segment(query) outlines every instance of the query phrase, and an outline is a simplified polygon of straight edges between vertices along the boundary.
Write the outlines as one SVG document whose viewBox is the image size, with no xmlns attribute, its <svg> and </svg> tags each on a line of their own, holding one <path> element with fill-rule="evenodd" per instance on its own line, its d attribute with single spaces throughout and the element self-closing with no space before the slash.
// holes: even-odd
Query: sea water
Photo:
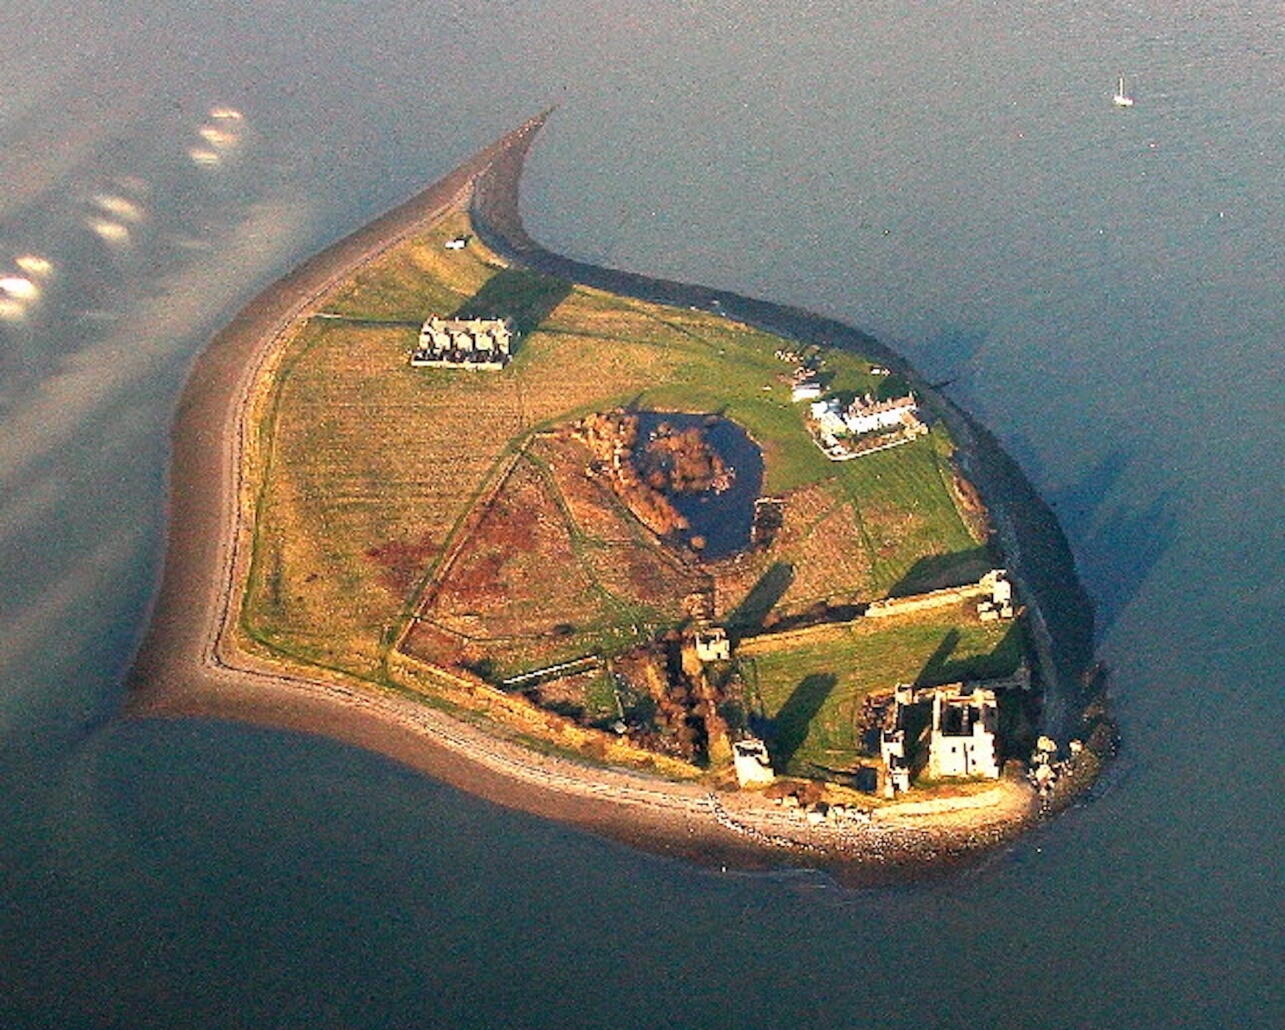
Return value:
<svg viewBox="0 0 1285 1030">
<path fill-rule="evenodd" d="M 30 282 L 6 293 L 0 340 L 0 1014 L 4 1026 L 910 1026 L 914 1025 L 1261 1026 L 1280 1024 L 1279 744 L 1281 584 L 1282 8 L 1270 3 L 920 3 L 574 2 L 156 4 L 10 0 L 0 51 L 0 275 Z M 574 257 L 756 294 L 837 316 L 878 334 L 993 428 L 1061 515 L 1092 597 L 1126 748 L 1097 797 L 973 872 L 910 889 L 849 892 L 812 873 L 748 875 L 692 868 L 473 799 L 379 758 L 323 740 L 208 721 L 120 722 L 121 677 L 146 615 L 163 547 L 167 431 L 190 358 L 237 307 L 298 260 L 421 186 L 532 113 L 556 102 L 525 179 L 527 225 L 540 241 Z M 1109 98 L 1122 72 L 1137 104 L 1116 110 Z"/>
</svg>

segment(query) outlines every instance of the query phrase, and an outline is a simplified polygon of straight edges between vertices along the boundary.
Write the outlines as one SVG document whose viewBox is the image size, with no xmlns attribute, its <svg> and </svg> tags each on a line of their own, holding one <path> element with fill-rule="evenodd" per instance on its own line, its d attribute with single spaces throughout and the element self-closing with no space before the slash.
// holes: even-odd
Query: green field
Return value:
<svg viewBox="0 0 1285 1030">
<path fill-rule="evenodd" d="M 979 622 L 967 604 L 954 608 L 907 616 L 822 627 L 778 647 L 768 644 L 746 647 L 741 663 L 774 739 L 773 755 L 784 769 L 804 776 L 820 770 L 849 770 L 864 753 L 854 731 L 862 700 L 871 693 L 889 691 L 898 683 L 931 686 L 966 679 L 984 679 L 1012 674 L 1023 654 L 1022 626 L 1012 622 Z"/>
</svg>

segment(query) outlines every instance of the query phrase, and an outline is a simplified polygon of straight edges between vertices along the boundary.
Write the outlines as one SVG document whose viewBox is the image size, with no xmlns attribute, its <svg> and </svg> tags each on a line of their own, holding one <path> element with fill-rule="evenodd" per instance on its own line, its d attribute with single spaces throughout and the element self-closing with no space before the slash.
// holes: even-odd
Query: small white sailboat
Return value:
<svg viewBox="0 0 1285 1030">
<path fill-rule="evenodd" d="M 1124 75 L 1118 77 L 1117 89 L 1112 99 L 1113 104 L 1118 107 L 1131 107 L 1135 104 L 1133 98 L 1126 93 Z"/>
</svg>

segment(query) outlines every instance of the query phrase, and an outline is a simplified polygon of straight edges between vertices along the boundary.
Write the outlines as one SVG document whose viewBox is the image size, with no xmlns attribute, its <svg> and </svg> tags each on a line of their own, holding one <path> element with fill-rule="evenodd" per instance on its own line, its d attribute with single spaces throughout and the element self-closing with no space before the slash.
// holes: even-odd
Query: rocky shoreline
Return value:
<svg viewBox="0 0 1285 1030">
<path fill-rule="evenodd" d="M 246 420 L 256 383 L 298 317 L 333 286 L 444 211 L 470 204 L 480 236 L 501 255 L 520 264 L 623 294 L 705 307 L 797 339 L 853 347 L 907 372 L 905 362 L 861 332 L 812 314 L 720 292 L 585 265 L 545 252 L 526 236 L 517 213 L 517 189 L 524 155 L 545 117 L 539 115 L 409 201 L 309 260 L 252 301 L 197 359 L 181 399 L 174 429 L 166 558 L 152 616 L 129 676 L 127 715 L 234 719 L 328 736 L 369 749 L 496 802 L 594 830 L 654 851 L 747 868 L 805 865 L 824 867 L 852 884 L 897 881 L 977 857 L 1024 830 L 1040 816 L 1032 791 L 1022 782 L 1001 781 L 980 796 L 879 808 L 873 814 L 815 821 L 754 794 L 712 794 L 705 788 L 536 752 L 400 690 L 319 670 L 304 670 L 245 652 L 236 645 L 237 593 L 246 571 L 253 498 L 244 477 L 244 452 L 251 428 Z M 1076 660 L 1049 652 L 1050 668 L 1073 668 Z M 1049 648 L 1061 646 L 1054 629 L 1048 634 Z M 1069 564 L 1070 588 L 1079 591 Z"/>
</svg>

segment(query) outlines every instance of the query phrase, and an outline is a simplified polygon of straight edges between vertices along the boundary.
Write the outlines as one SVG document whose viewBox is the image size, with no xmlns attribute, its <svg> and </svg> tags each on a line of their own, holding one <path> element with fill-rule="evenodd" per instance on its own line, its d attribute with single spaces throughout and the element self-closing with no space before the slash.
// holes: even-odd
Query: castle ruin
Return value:
<svg viewBox="0 0 1285 1030">
<path fill-rule="evenodd" d="M 922 767 L 930 779 L 957 778 L 998 779 L 1001 773 L 997 689 L 1010 686 L 1009 681 L 995 680 L 985 686 L 975 683 L 955 683 L 929 688 L 916 688 L 906 684 L 898 685 L 879 734 L 880 756 L 884 769 L 885 794 L 889 797 L 908 790 L 915 768 Z M 929 722 L 916 742 L 908 738 L 909 714 L 912 707 L 926 704 L 931 705 Z M 918 761 L 913 752 L 918 743 Z M 926 745 L 926 762 L 922 744 Z"/>
<path fill-rule="evenodd" d="M 1000 774 L 998 758 L 997 721 L 998 710 L 995 691 L 978 687 L 968 689 L 955 686 L 936 690 L 932 702 L 932 720 L 929 740 L 928 771 L 930 778 L 961 777 L 998 778 Z"/>
</svg>

